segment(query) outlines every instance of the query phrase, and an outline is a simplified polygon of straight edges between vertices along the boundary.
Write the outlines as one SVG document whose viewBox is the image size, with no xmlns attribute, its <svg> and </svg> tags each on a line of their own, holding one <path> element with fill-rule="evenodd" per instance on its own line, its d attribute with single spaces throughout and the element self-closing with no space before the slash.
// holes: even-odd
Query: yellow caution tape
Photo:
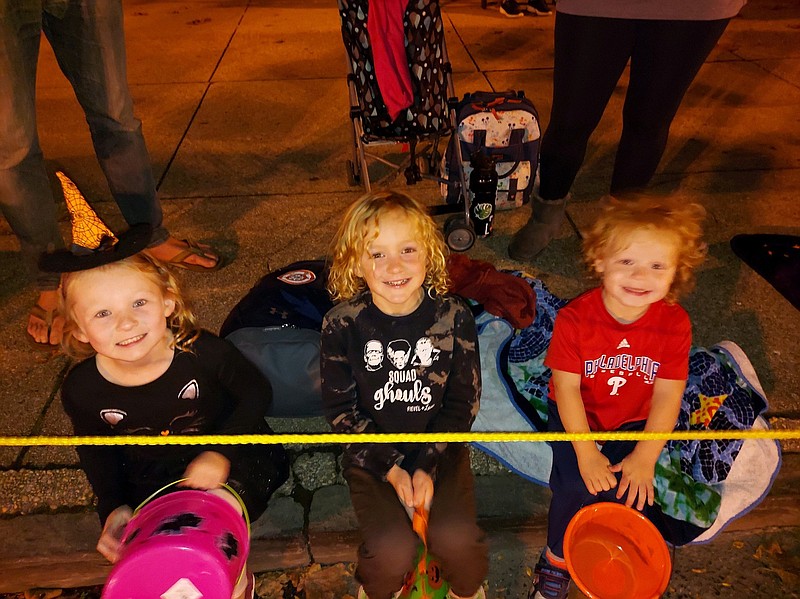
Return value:
<svg viewBox="0 0 800 599">
<path fill-rule="evenodd" d="M 800 438 L 800 430 L 712 430 L 708 431 L 684 431 L 662 432 L 627 431 L 576 433 L 550 432 L 475 432 L 453 433 L 305 433 L 301 434 L 205 435 L 132 436 L 16 436 L 0 437 L 0 446 L 64 446 L 159 445 L 172 445 L 311 444 L 362 443 L 376 443 L 493 442 L 547 442 L 570 441 L 613 441 L 672 440 L 763 439 L 783 440 Z"/>
</svg>

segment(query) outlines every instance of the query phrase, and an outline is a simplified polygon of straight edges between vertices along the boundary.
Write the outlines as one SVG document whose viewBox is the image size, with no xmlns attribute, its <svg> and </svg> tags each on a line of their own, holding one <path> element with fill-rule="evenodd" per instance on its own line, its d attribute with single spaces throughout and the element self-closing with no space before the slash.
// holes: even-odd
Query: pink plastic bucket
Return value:
<svg viewBox="0 0 800 599">
<path fill-rule="evenodd" d="M 245 518 L 228 501 L 212 493 L 195 490 L 181 490 L 160 497 L 143 506 L 129 522 L 122 540 L 121 557 L 111 572 L 102 593 L 102 599 L 228 599 L 245 565 L 249 550 L 249 527 Z"/>
</svg>

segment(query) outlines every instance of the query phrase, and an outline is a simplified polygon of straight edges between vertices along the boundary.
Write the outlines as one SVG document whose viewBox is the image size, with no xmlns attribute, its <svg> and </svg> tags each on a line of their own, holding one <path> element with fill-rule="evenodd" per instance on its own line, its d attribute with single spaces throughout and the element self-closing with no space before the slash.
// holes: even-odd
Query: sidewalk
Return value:
<svg viewBox="0 0 800 599">
<path fill-rule="evenodd" d="M 206 328 L 217 331 L 230 309 L 265 272 L 293 261 L 323 256 L 344 207 L 362 191 L 348 186 L 345 165 L 352 151 L 341 27 L 333 0 L 311 0 L 300 6 L 287 0 L 125 0 L 129 78 L 164 203 L 165 221 L 175 235 L 211 242 L 226 256 L 227 266 L 214 274 L 185 272 L 181 277 Z M 800 161 L 800 7 L 795 0 L 752 0 L 731 24 L 690 89 L 676 119 L 654 186 L 690 190 L 707 209 L 708 259 L 699 272 L 697 289 L 684 303 L 693 321 L 695 344 L 707 346 L 728 338 L 741 346 L 754 365 L 770 403 L 770 425 L 800 431 L 799 312 L 731 252 L 728 240 L 737 233 L 799 233 Z M 102 581 L 106 568 L 93 549 L 98 530 L 90 495 L 73 447 L 0 448 L 0 538 L 11 540 L 0 547 L 0 592 L 20 591 L 27 586 L 84 585 Z M 553 17 L 503 19 L 494 3 L 483 11 L 477 1 L 457 0 L 444 4 L 446 35 L 458 95 L 481 89 L 523 89 L 538 107 L 545 129 L 551 102 Z M 295 445 L 292 480 L 259 526 L 253 553 L 260 569 L 351 560 L 354 552 L 353 520 L 337 470 L 335 449 Z M 71 432 L 57 395 L 70 361 L 31 350 L 23 327 L 35 293 L 25 282 L 16 240 L 4 220 L 0 225 L 0 435 L 65 435 Z M 561 236 L 532 265 L 511 261 L 505 252 L 510 236 L 528 219 L 528 208 L 497 214 L 493 237 L 477 243 L 468 255 L 505 268 L 522 268 L 541 278 L 560 297 L 572 297 L 590 285 L 580 266 L 580 234 L 592 221 L 609 183 L 626 83 L 625 75 L 592 139 Z M 113 229 L 123 223 L 96 162 L 83 116 L 48 47 L 43 42 L 37 90 L 41 141 L 50 172 L 61 167 L 74 179 Z M 493 543 L 494 588 L 505 584 L 497 560 L 504 556 L 522 573 L 542 544 L 547 496 L 541 488 L 510 475 L 488 458 L 476 453 L 483 522 Z M 738 522 L 753 532 L 767 526 L 798 528 L 798 439 L 782 444 L 788 453 L 777 485 L 762 506 Z M 442 203 L 435 186 L 427 182 L 407 190 L 431 205 Z M 287 424 L 302 432 L 325 430 L 320 421 L 300 420 Z M 724 554 L 725 542 L 693 549 L 700 555 Z M 754 577 L 758 565 L 749 564 L 740 574 Z M 509 588 L 522 589 L 524 581 L 517 579 Z"/>
</svg>

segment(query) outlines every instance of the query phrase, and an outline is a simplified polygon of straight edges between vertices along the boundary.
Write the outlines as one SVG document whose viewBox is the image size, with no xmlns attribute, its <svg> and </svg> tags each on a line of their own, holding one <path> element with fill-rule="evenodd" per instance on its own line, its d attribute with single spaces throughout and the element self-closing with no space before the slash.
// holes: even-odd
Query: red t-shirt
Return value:
<svg viewBox="0 0 800 599">
<path fill-rule="evenodd" d="M 544 362 L 549 368 L 577 374 L 581 377 L 580 390 L 590 429 L 594 431 L 612 431 L 629 422 L 646 419 L 649 414 L 655 378 L 679 380 L 687 378 L 689 350 L 691 341 L 691 326 L 687 313 L 678 304 L 668 304 L 662 300 L 652 305 L 642 317 L 630 324 L 621 324 L 613 318 L 602 303 L 601 288 L 595 288 L 577 297 L 559 311 L 555 322 L 553 336 Z M 557 402 L 551 378 L 550 385 L 550 398 Z"/>
</svg>

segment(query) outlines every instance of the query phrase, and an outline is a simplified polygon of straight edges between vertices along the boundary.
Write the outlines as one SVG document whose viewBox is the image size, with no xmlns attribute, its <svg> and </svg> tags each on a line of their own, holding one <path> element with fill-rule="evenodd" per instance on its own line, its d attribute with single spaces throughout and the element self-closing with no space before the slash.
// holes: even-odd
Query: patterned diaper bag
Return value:
<svg viewBox="0 0 800 599">
<path fill-rule="evenodd" d="M 444 178 L 450 182 L 441 185 L 441 193 L 448 203 L 456 203 L 460 200 L 458 180 L 449 181 L 449 177 L 457 175 L 453 145 L 456 139 L 460 140 L 465 178 L 468 182 L 471 172 L 470 157 L 477 149 L 494 158 L 498 177 L 497 210 L 516 208 L 528 202 L 532 192 L 539 154 L 540 130 L 537 109 L 521 90 L 501 92 L 477 92 L 466 94 L 457 107 L 458 132 L 452 136 L 443 163 Z"/>
</svg>

